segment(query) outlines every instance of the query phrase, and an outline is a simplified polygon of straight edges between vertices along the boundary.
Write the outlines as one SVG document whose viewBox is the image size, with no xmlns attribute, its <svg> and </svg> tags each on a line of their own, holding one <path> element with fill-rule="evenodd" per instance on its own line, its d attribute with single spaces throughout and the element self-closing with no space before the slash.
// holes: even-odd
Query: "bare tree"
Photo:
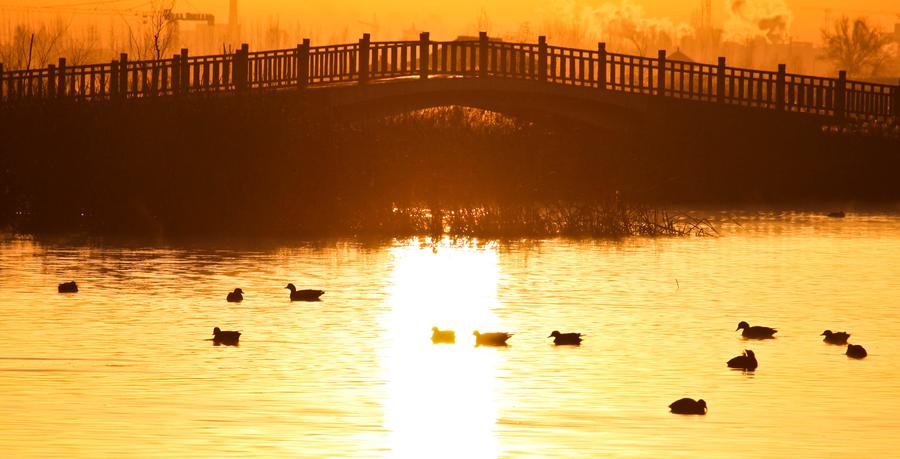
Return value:
<svg viewBox="0 0 900 459">
<path fill-rule="evenodd" d="M 58 18 L 50 24 L 42 23 L 37 26 L 30 24 L 17 24 L 8 39 L 0 45 L 0 62 L 4 63 L 7 69 L 41 68 L 62 56 L 64 40 L 68 33 L 70 24 Z"/>
<path fill-rule="evenodd" d="M 887 59 L 884 47 L 892 40 L 876 26 L 872 24 L 865 18 L 857 18 L 852 21 L 845 15 L 833 21 L 832 29 L 822 29 L 822 35 L 824 46 L 824 58 L 830 60 L 839 68 L 847 71 L 848 75 L 870 75 L 877 72 Z"/>
<path fill-rule="evenodd" d="M 83 65 L 100 61 L 100 35 L 97 26 L 90 26 L 79 36 L 70 35 L 65 38 L 61 47 L 62 54 L 67 58 L 69 65 Z"/>
<path fill-rule="evenodd" d="M 177 30 L 177 23 L 173 11 L 175 4 L 175 0 L 161 0 L 152 2 L 151 11 L 143 16 L 139 27 L 135 28 L 130 24 L 126 23 L 128 34 L 129 51 L 139 59 L 154 59 L 158 60 L 167 55 L 174 44 Z"/>
</svg>

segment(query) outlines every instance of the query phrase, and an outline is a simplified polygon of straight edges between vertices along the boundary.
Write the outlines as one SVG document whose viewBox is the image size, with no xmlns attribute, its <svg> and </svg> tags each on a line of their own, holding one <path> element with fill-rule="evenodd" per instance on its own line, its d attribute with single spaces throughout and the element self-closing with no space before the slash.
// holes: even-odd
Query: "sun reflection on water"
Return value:
<svg viewBox="0 0 900 459">
<path fill-rule="evenodd" d="M 496 393 L 498 389 L 497 366 L 505 350 L 475 348 L 472 331 L 493 329 L 500 324 L 495 312 L 500 305 L 496 295 L 499 273 L 498 254 L 492 245 L 480 247 L 476 242 L 459 243 L 443 240 L 434 244 L 415 240 L 395 246 L 392 251 L 393 263 L 384 328 L 386 336 L 382 359 L 387 387 L 385 406 L 385 425 L 390 433 L 390 457 L 498 457 L 499 445 L 495 432 L 497 413 Z M 430 339 L 432 326 L 456 331 L 457 344 L 432 345 Z"/>
</svg>

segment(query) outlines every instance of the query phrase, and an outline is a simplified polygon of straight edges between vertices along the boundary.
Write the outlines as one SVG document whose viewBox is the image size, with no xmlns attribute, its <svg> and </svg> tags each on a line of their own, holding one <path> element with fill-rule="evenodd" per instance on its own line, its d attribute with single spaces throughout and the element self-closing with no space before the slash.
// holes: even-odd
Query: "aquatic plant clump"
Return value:
<svg viewBox="0 0 900 459">
<path fill-rule="evenodd" d="M 495 205 L 432 210 L 419 207 L 393 209 L 386 225 L 381 225 L 377 228 L 367 228 L 363 225 L 357 225 L 358 232 L 369 232 L 380 229 L 397 234 L 447 234 L 453 236 L 499 237 L 619 237 L 638 236 L 657 237 L 716 236 L 718 232 L 710 220 L 670 212 L 641 205 L 629 206 L 622 204 L 583 204 L 553 203 L 536 205 Z"/>
</svg>

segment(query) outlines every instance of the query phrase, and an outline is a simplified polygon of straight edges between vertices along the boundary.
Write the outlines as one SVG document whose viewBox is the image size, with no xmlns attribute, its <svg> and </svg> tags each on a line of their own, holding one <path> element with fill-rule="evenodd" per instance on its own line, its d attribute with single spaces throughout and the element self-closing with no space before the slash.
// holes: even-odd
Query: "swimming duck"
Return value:
<svg viewBox="0 0 900 459">
<path fill-rule="evenodd" d="M 213 341 L 216 342 L 226 344 L 237 344 L 242 333 L 238 331 L 222 331 L 219 327 L 215 327 L 213 331 Z"/>
<path fill-rule="evenodd" d="M 830 344 L 841 345 L 846 345 L 850 334 L 843 332 L 833 332 L 830 330 L 826 330 L 819 336 L 825 336 L 823 341 Z"/>
<path fill-rule="evenodd" d="M 707 407 L 706 402 L 702 399 L 696 401 L 690 398 L 682 398 L 669 405 L 670 411 L 676 414 L 690 414 L 705 415 L 707 411 Z"/>
<path fill-rule="evenodd" d="M 77 285 L 75 281 L 68 282 L 62 283 L 58 285 L 58 293 L 77 293 L 78 289 Z"/>
<path fill-rule="evenodd" d="M 772 339 L 777 330 L 769 327 L 759 326 L 755 326 L 751 327 L 746 321 L 741 321 L 735 331 L 743 329 L 742 336 L 749 339 Z"/>
<path fill-rule="evenodd" d="M 846 355 L 849 357 L 857 359 L 862 359 L 867 356 L 867 352 L 863 346 L 859 345 L 848 344 Z"/>
<path fill-rule="evenodd" d="M 727 366 L 730 368 L 741 369 L 748 371 L 753 371 L 758 367 L 758 363 L 752 350 L 745 350 L 741 356 L 734 357 L 727 362 Z"/>
<path fill-rule="evenodd" d="M 473 333 L 476 339 L 476 346 L 507 346 L 506 342 L 513 334 L 502 332 L 480 333 L 476 329 Z"/>
<path fill-rule="evenodd" d="M 553 337 L 555 345 L 580 345 L 582 340 L 581 333 L 561 333 L 558 331 L 553 331 L 548 338 Z"/>
<path fill-rule="evenodd" d="M 242 302 L 243 298 L 242 293 L 243 295 L 243 292 L 241 288 L 235 288 L 233 292 L 228 293 L 227 298 L 227 302 L 233 302 L 238 303 Z"/>
<path fill-rule="evenodd" d="M 293 283 L 289 283 L 285 288 L 290 290 L 290 301 L 319 301 L 320 297 L 325 293 L 323 290 L 315 290 L 311 289 L 297 290 Z"/>
<path fill-rule="evenodd" d="M 455 343 L 455 332 L 451 330 L 441 330 L 437 327 L 432 327 L 433 334 L 431 338 L 434 344 L 441 343 L 451 344 Z"/>
</svg>

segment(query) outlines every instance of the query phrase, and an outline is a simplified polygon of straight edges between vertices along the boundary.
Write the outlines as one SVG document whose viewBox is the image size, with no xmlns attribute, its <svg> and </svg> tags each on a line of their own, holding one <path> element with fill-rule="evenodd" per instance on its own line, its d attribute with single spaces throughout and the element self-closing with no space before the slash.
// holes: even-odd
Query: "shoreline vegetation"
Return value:
<svg viewBox="0 0 900 459">
<path fill-rule="evenodd" d="M 283 237 L 381 236 L 398 237 L 436 233 L 478 237 L 598 237 L 716 235 L 715 225 L 670 210 L 683 208 L 762 206 L 845 202 L 863 206 L 900 202 L 895 172 L 900 169 L 900 138 L 849 129 L 828 129 L 814 123 L 786 123 L 770 116 L 726 115 L 700 108 L 660 106 L 658 116 L 626 129 L 599 129 L 552 118 L 524 119 L 478 109 L 455 106 L 425 109 L 394 116 L 348 119 L 304 105 L 304 98 L 259 95 L 249 98 L 209 98 L 117 104 L 31 108 L 0 114 L 0 228 L 20 234 L 77 234 L 163 238 L 218 236 Z M 440 224 L 430 209 L 440 209 Z"/>
</svg>

